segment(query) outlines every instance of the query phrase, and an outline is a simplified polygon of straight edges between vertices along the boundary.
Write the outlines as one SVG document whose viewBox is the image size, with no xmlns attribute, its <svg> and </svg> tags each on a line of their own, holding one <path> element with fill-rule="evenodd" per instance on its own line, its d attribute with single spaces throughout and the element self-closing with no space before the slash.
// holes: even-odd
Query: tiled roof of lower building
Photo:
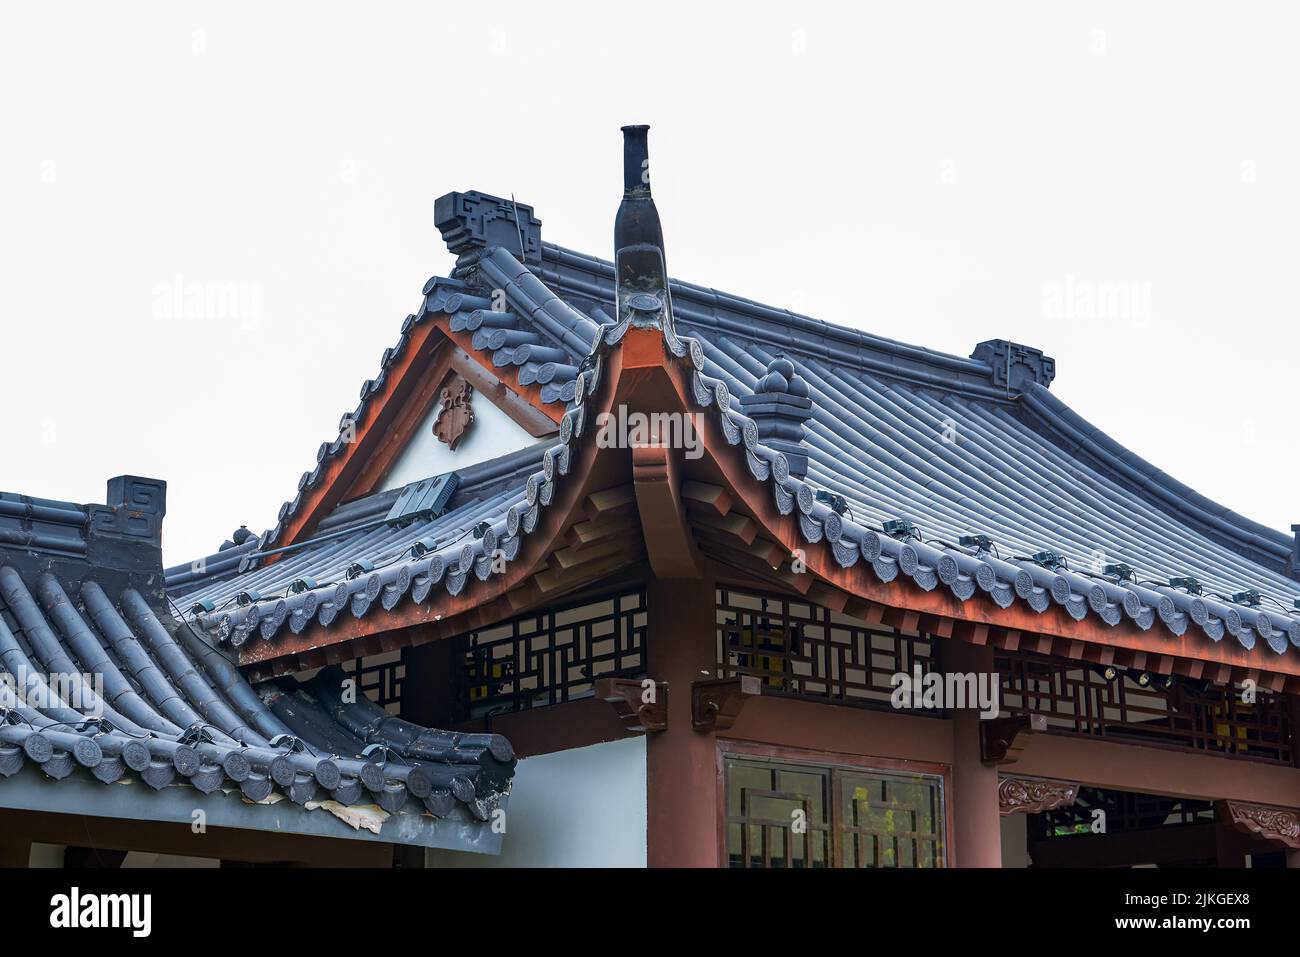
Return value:
<svg viewBox="0 0 1300 957">
<path fill-rule="evenodd" d="M 400 815 L 430 824 L 447 817 L 453 830 L 488 818 L 507 795 L 515 762 L 509 743 L 499 735 L 441 732 L 411 724 L 387 713 L 347 683 L 339 668 L 326 668 L 302 683 L 290 677 L 252 687 L 229 660 L 190 626 L 176 621 L 162 593 L 156 534 L 162 515 L 162 483 L 126 477 L 120 502 L 90 507 L 6 495 L 5 501 L 29 505 L 25 519 L 16 507 L 0 517 L 7 544 L 0 546 L 0 806 L 4 806 L 26 769 L 37 768 L 49 788 L 69 779 L 140 783 L 155 793 L 185 786 L 205 795 L 223 793 L 236 802 L 272 803 L 286 799 L 299 808 L 379 806 L 383 817 Z M 137 809 L 148 818 L 147 798 Z"/>
</svg>

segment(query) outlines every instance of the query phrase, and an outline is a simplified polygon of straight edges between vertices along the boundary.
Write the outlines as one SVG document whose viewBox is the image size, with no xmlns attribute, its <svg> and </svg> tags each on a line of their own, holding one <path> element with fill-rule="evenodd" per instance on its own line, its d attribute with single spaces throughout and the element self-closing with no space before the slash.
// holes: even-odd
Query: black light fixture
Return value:
<svg viewBox="0 0 1300 957">
<path fill-rule="evenodd" d="M 491 524 L 485 520 L 484 520 L 477 523 L 473 528 L 473 537 L 476 539 L 483 539 L 487 533 L 491 528 Z"/>
<path fill-rule="evenodd" d="M 993 546 L 993 541 L 988 535 L 982 534 L 970 534 L 959 537 L 959 545 L 963 547 L 974 548 L 978 552 L 987 552 L 992 550 Z"/>
<path fill-rule="evenodd" d="M 904 539 L 915 537 L 919 538 L 919 532 L 915 524 L 907 519 L 894 519 L 883 522 L 882 529 L 886 534 L 893 538 Z"/>
<path fill-rule="evenodd" d="M 363 749 L 361 753 L 367 762 L 382 764 L 387 764 L 394 758 L 395 754 L 389 747 L 381 743 L 375 743 L 369 745 Z"/>
<path fill-rule="evenodd" d="M 362 575 L 374 571 L 374 564 L 365 558 L 356 560 L 349 565 L 346 570 L 346 577 L 350 580 L 356 579 Z"/>
<path fill-rule="evenodd" d="M 251 589 L 247 589 L 238 593 L 235 597 L 237 604 L 245 606 L 261 601 L 262 597 L 258 591 Z"/>
<path fill-rule="evenodd" d="M 431 537 L 426 537 L 413 542 L 409 548 L 409 555 L 413 558 L 418 558 L 437 547 L 438 541 Z"/>
<path fill-rule="evenodd" d="M 816 501 L 826 505 L 832 509 L 836 514 L 843 515 L 848 512 L 848 505 L 846 499 L 842 495 L 825 490 L 818 490 L 816 493 Z"/>
<path fill-rule="evenodd" d="M 306 745 L 301 739 L 294 735 L 286 733 L 276 734 L 269 742 L 272 748 L 287 750 L 291 753 L 303 752 L 306 748 Z"/>
<path fill-rule="evenodd" d="M 1135 569 L 1131 566 L 1125 563 L 1120 562 L 1105 565 L 1103 572 L 1104 575 L 1115 577 L 1119 581 L 1133 581 L 1135 577 Z"/>
<path fill-rule="evenodd" d="M 1189 576 L 1182 576 L 1169 578 L 1169 587 L 1174 588 L 1180 588 L 1185 590 L 1191 594 L 1200 595 L 1202 592 L 1202 586 L 1196 578 Z"/>
<path fill-rule="evenodd" d="M 1095 665 L 1092 670 L 1105 681 L 1110 682 L 1114 681 L 1119 675 L 1119 669 L 1113 665 Z"/>
<path fill-rule="evenodd" d="M 1261 604 L 1262 598 L 1261 593 L 1256 589 L 1251 588 L 1243 591 L 1237 592 L 1232 595 L 1232 601 L 1237 604 L 1250 607 L 1255 607 Z"/>
<path fill-rule="evenodd" d="M 1128 678 L 1142 688 L 1149 688 L 1153 683 L 1153 677 L 1150 672 L 1134 669 L 1128 669 L 1127 674 Z"/>
<path fill-rule="evenodd" d="M 1050 569 L 1069 568 L 1064 556 L 1057 552 L 1052 550 L 1042 550 L 1035 553 L 1031 556 L 1031 560 L 1037 564 Z"/>
<path fill-rule="evenodd" d="M 308 576 L 303 576 L 292 581 L 289 586 L 289 591 L 295 594 L 299 594 L 318 587 L 318 584 L 315 579 Z"/>
<path fill-rule="evenodd" d="M 195 602 L 191 605 L 190 610 L 193 615 L 209 614 L 215 611 L 215 603 L 207 599 L 202 599 Z"/>
</svg>

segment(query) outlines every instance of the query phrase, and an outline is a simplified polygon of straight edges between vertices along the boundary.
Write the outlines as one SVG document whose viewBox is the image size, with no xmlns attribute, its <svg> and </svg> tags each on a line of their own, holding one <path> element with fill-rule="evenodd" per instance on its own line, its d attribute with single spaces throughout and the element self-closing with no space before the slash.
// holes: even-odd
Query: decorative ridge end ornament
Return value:
<svg viewBox="0 0 1300 957">
<path fill-rule="evenodd" d="M 624 194 L 617 213 L 614 230 L 617 320 L 638 327 L 663 329 L 668 336 L 674 336 L 671 300 L 660 219 L 651 194 L 647 138 L 649 127 L 645 125 L 622 126 L 624 141 Z"/>
<path fill-rule="evenodd" d="M 1055 360 L 1045 355 L 1042 350 L 1005 340 L 988 340 L 977 344 L 970 358 L 989 363 L 993 383 L 1009 391 L 1024 392 L 1033 382 L 1048 388 L 1056 375 Z"/>
<path fill-rule="evenodd" d="M 440 392 L 440 409 L 432 428 L 433 434 L 454 452 L 464 436 L 473 426 L 475 419 L 471 404 L 473 388 L 460 374 L 453 374 L 448 378 Z"/>
<path fill-rule="evenodd" d="M 739 397 L 738 402 L 742 411 L 754 421 L 758 429 L 758 440 L 785 455 L 791 476 L 803 478 L 807 475 L 808 458 L 807 449 L 803 442 L 805 435 L 804 423 L 812 417 L 812 403 L 808 386 L 789 359 L 779 355 L 768 364 L 765 375 L 759 380 L 752 395 Z"/>
<path fill-rule="evenodd" d="M 458 266 L 461 260 L 471 261 L 484 249 L 491 246 L 501 246 L 528 264 L 541 264 L 541 223 L 531 206 L 474 190 L 463 192 L 450 192 L 435 200 L 435 224 L 450 252 L 458 256 Z"/>
</svg>

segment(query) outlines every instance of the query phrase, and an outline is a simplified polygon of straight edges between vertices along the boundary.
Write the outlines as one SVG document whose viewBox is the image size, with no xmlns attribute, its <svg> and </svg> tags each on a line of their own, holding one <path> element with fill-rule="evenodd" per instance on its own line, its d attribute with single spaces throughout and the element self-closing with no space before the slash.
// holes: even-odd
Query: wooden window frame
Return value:
<svg viewBox="0 0 1300 957">
<path fill-rule="evenodd" d="M 938 778 L 940 782 L 944 840 L 943 869 L 950 869 L 953 834 L 953 803 L 950 766 L 925 762 L 769 745 L 745 740 L 721 739 L 716 742 L 715 755 L 717 782 L 717 858 L 719 867 L 727 868 L 727 811 L 726 762 L 728 758 L 743 760 L 769 760 L 821 769 L 893 773 L 921 774 Z M 841 845 L 842 835 L 833 823 L 837 820 L 839 794 L 833 795 L 832 816 L 831 869 L 839 869 L 843 856 Z"/>
</svg>

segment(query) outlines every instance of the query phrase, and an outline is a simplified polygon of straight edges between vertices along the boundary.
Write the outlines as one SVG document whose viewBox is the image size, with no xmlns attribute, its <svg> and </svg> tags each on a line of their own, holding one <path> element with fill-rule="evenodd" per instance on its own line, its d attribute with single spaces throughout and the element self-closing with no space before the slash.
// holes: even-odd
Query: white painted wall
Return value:
<svg viewBox="0 0 1300 957">
<path fill-rule="evenodd" d="M 521 760 L 518 764 L 508 808 L 507 828 L 500 856 L 438 850 L 428 851 L 428 867 L 645 867 L 647 863 L 646 738 L 636 737 Z"/>
<path fill-rule="evenodd" d="M 432 430 L 442 403 L 436 401 L 420 423 L 407 445 L 399 454 L 381 483 L 379 492 L 401 487 L 412 482 L 490 460 L 550 438 L 536 439 L 476 389 L 469 400 L 475 421 L 454 452 L 438 439 Z"/>
</svg>

